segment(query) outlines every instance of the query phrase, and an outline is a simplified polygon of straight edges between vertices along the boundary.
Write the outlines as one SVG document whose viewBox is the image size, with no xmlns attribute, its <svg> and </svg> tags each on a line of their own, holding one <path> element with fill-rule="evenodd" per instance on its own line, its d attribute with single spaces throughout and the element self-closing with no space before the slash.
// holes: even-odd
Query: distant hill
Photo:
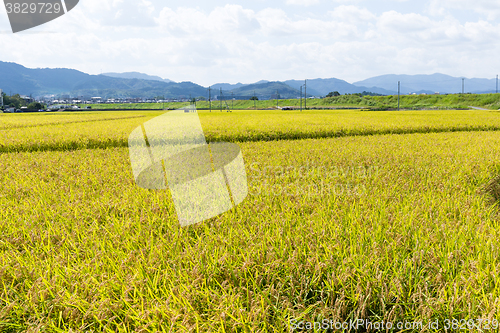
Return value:
<svg viewBox="0 0 500 333">
<path fill-rule="evenodd" d="M 396 93 L 390 89 L 388 90 L 377 87 L 373 87 L 369 88 L 362 86 L 357 86 L 349 83 L 343 80 L 332 78 L 328 79 L 315 79 L 307 80 L 307 92 L 308 96 L 324 96 L 331 92 L 337 91 L 341 94 L 352 93 L 361 93 L 364 91 L 366 91 L 380 94 L 389 95 Z M 296 89 L 300 89 L 300 85 L 304 85 L 304 80 L 289 80 L 283 82 Z"/>
<path fill-rule="evenodd" d="M 228 96 L 232 93 L 237 96 L 254 96 L 254 92 L 259 99 L 263 99 L 276 98 L 276 93 L 278 92 L 281 98 L 294 98 L 299 97 L 300 93 L 299 91 L 282 82 L 267 82 L 263 83 L 256 83 L 252 84 L 244 85 L 239 88 L 228 91 L 223 91 L 224 94 Z"/>
<path fill-rule="evenodd" d="M 151 80 L 129 79 L 121 79 L 109 77 L 102 75 L 93 75 L 87 80 L 75 85 L 71 91 L 71 95 L 76 96 L 99 96 L 105 98 L 113 97 L 118 98 L 125 98 L 129 97 L 134 98 L 140 97 L 149 98 L 160 96 L 167 98 L 182 98 L 206 96 L 206 88 L 191 82 L 169 83 Z"/>
<path fill-rule="evenodd" d="M 77 83 L 88 79 L 89 75 L 80 71 L 69 69 L 29 69 L 16 63 L 0 62 L 0 87 L 7 93 L 11 92 L 26 95 L 57 94 L 67 92 L 69 87 Z"/>
<path fill-rule="evenodd" d="M 314 83 L 310 82 L 314 80 L 308 80 L 307 83 L 307 95 L 308 97 L 313 96 L 319 96 L 328 94 L 328 92 L 325 94 L 321 92 L 321 89 L 318 90 Z M 291 87 L 292 87 L 300 92 L 300 87 L 304 85 L 304 80 L 286 80 L 288 81 L 283 81 L 283 82 Z M 302 93 L 305 94 L 305 91 L 303 86 L 302 91 Z"/>
<path fill-rule="evenodd" d="M 444 74 L 435 73 L 430 75 L 384 75 L 371 78 L 361 81 L 352 83 L 357 86 L 374 86 L 385 89 L 397 91 L 398 80 L 401 82 L 401 94 L 416 93 L 433 93 L 437 92 L 442 93 L 458 93 L 462 92 L 462 78 L 449 76 Z M 478 93 L 494 93 L 496 89 L 496 79 L 480 79 L 474 78 L 470 79 L 466 78 L 464 82 L 465 86 L 465 92 Z"/>
<path fill-rule="evenodd" d="M 36 96 L 68 94 L 75 97 L 82 96 L 98 96 L 104 98 L 114 97 L 151 98 L 158 96 L 164 96 L 168 98 L 206 96 L 206 88 L 191 82 L 164 82 L 152 80 L 118 78 L 102 75 L 91 75 L 72 69 L 30 69 L 14 63 L 0 62 L 0 88 L 7 92 Z"/>
<path fill-rule="evenodd" d="M 61 68 L 51 69 L 31 69 L 15 63 L 5 62 L 0 62 L 0 88 L 6 93 L 18 93 L 24 95 L 40 96 L 51 95 L 68 95 L 72 97 L 89 96 L 98 96 L 104 98 L 123 98 L 127 97 L 136 98 L 153 98 L 161 95 L 167 98 L 208 97 L 208 89 L 192 82 L 175 82 L 159 77 L 136 72 L 116 73 L 108 73 L 101 75 L 91 75 L 77 70 Z M 325 96 L 330 92 L 337 91 L 341 94 L 361 93 L 365 91 L 385 95 L 392 95 L 397 93 L 397 82 L 401 81 L 401 94 L 416 93 L 459 93 L 462 89 L 462 78 L 437 73 L 430 75 L 382 75 L 351 84 L 343 80 L 332 78 L 307 80 L 307 96 Z M 225 96 L 253 96 L 254 92 L 261 99 L 275 98 L 277 90 L 282 98 L 297 98 L 300 94 L 299 89 L 304 84 L 304 80 L 273 81 L 262 80 L 252 84 L 241 84 L 220 83 L 212 85 L 212 96 L 217 96 L 221 88 Z M 496 91 L 496 79 L 482 79 L 465 79 L 465 92 L 478 93 L 491 93 Z"/>
<path fill-rule="evenodd" d="M 154 76 L 142 73 L 137 72 L 133 72 L 115 73 L 112 72 L 108 73 L 103 73 L 102 75 L 108 76 L 116 78 L 134 79 L 151 80 L 165 82 L 175 82 L 173 81 L 168 79 L 164 79 L 158 76 Z"/>
<path fill-rule="evenodd" d="M 244 86 L 246 86 L 246 84 L 239 83 L 235 84 L 223 83 L 216 83 L 218 84 L 211 85 L 211 89 L 213 89 L 213 91 L 216 91 L 220 89 L 229 91 L 235 89 L 240 88 Z"/>
<path fill-rule="evenodd" d="M 295 98 L 300 96 L 300 87 L 304 85 L 304 80 L 292 80 L 271 82 L 263 80 L 253 84 L 243 84 L 239 83 L 235 85 L 227 84 L 217 84 L 212 86 L 213 90 L 221 88 L 227 93 L 242 96 L 252 96 L 254 88 L 258 96 L 267 96 L 274 95 L 278 89 L 281 98 Z M 332 78 L 328 79 L 317 79 L 307 80 L 307 93 L 308 97 L 313 96 L 325 96 L 330 92 L 337 91 L 341 94 L 352 93 L 359 93 L 366 91 L 387 95 L 395 94 L 396 92 L 375 87 L 369 88 L 356 86 L 340 79 Z M 305 94 L 305 89 L 303 88 L 301 93 Z"/>
</svg>

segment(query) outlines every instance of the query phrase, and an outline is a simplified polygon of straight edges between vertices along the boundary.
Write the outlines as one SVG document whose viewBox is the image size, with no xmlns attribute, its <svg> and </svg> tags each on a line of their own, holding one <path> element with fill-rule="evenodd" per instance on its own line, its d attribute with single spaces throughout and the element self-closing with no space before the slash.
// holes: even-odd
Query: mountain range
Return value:
<svg viewBox="0 0 500 333">
<path fill-rule="evenodd" d="M 109 73 L 104 73 L 101 75 L 118 78 L 131 79 L 154 80 L 152 81 L 168 82 L 166 83 L 173 82 L 173 81 L 168 79 L 164 79 L 158 76 L 155 76 L 137 72 L 133 72 L 115 73 L 111 72 Z"/>
<path fill-rule="evenodd" d="M 433 94 L 437 92 L 449 94 L 462 92 L 462 84 L 463 82 L 464 92 L 477 93 L 496 93 L 496 79 L 489 79 L 454 77 L 438 73 L 428 75 L 383 75 L 352 83 L 357 86 L 379 87 L 383 89 L 393 90 L 397 90 L 397 83 L 401 81 L 401 94 L 418 93 L 422 93 Z"/>
<path fill-rule="evenodd" d="M 208 88 L 192 82 L 176 82 L 156 76 L 136 72 L 116 73 L 107 73 L 99 75 L 91 75 L 74 69 L 58 68 L 52 69 L 44 68 L 30 69 L 18 64 L 0 61 L 0 89 L 9 94 L 16 93 L 35 96 L 59 95 L 82 96 L 98 96 L 104 98 L 152 98 L 160 96 L 169 98 L 208 97 Z M 337 78 L 315 79 L 307 80 L 307 96 L 325 96 L 330 92 L 337 91 L 341 94 L 369 92 L 387 95 L 397 94 L 398 81 L 401 81 L 401 94 L 416 93 L 461 93 L 463 82 L 466 92 L 479 93 L 490 93 L 496 91 L 496 79 L 464 79 L 437 73 L 430 75 L 383 75 L 352 83 Z M 281 98 L 299 98 L 301 85 L 304 93 L 304 80 L 270 81 L 263 80 L 258 82 L 249 84 L 242 84 L 218 83 L 211 86 L 212 98 L 220 94 L 221 89 L 224 96 L 247 97 L 255 95 L 261 99 L 275 98 L 278 92 Z"/>
<path fill-rule="evenodd" d="M 91 96 L 97 96 L 105 98 L 114 97 L 141 97 L 150 98 L 158 96 L 165 96 L 165 98 L 173 98 L 195 96 L 203 96 L 206 91 L 205 87 L 189 82 L 163 82 L 155 80 L 149 80 L 134 78 L 119 78 L 102 75 L 90 75 L 77 70 L 60 68 L 54 69 L 30 69 L 15 63 L 0 62 L 0 89 L 9 94 L 16 93 L 23 95 L 39 96 L 52 95 Z"/>
</svg>

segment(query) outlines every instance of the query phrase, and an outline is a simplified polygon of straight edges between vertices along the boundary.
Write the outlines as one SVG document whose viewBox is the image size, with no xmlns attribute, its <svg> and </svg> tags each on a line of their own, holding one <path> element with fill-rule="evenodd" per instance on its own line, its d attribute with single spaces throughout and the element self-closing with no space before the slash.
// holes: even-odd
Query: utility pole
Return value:
<svg viewBox="0 0 500 333">
<path fill-rule="evenodd" d="M 256 107 L 256 100 L 255 89 L 254 92 L 254 110 Z"/>
<path fill-rule="evenodd" d="M 209 86 L 209 104 L 210 112 L 212 112 L 211 96 L 211 86 Z"/>
<path fill-rule="evenodd" d="M 304 89 L 305 87 L 305 95 L 304 93 L 305 97 L 304 95 L 305 101 L 304 99 L 305 109 L 307 109 L 307 80 L 305 80 Z"/>
<path fill-rule="evenodd" d="M 498 74 L 496 77 L 496 92 L 498 95 Z"/>
<path fill-rule="evenodd" d="M 398 81 L 398 111 L 400 111 L 400 81 Z"/>
<path fill-rule="evenodd" d="M 300 86 L 300 110 L 302 113 L 302 86 Z"/>
<path fill-rule="evenodd" d="M 279 93 L 278 89 L 276 94 L 277 102 L 277 108 L 279 108 Z"/>
<path fill-rule="evenodd" d="M 462 94 L 464 94 L 464 82 L 465 78 L 462 78 Z"/>
<path fill-rule="evenodd" d="M 234 96 L 233 98 L 234 94 L 235 93 L 231 92 L 232 101 L 232 105 L 231 109 L 234 109 Z"/>
<path fill-rule="evenodd" d="M 220 112 L 222 112 L 222 88 L 220 88 L 220 96 L 219 94 L 220 102 Z"/>
</svg>

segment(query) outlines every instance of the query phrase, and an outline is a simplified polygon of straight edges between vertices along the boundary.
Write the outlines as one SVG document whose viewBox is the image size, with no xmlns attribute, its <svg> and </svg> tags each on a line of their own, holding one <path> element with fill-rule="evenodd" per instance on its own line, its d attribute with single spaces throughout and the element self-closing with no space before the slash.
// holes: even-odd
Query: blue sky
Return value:
<svg viewBox="0 0 500 333">
<path fill-rule="evenodd" d="M 138 71 L 177 81 L 191 81 L 207 86 L 216 82 L 249 83 L 263 79 L 274 80 L 326 78 L 335 77 L 351 82 L 382 74 L 430 74 L 438 72 L 455 76 L 494 78 L 500 71 L 500 0 L 437 0 L 419 1 L 389 0 L 379 1 L 347 0 L 201 1 L 194 0 L 174 1 L 141 0 L 137 1 L 111 0 L 80 0 L 79 5 L 65 16 L 29 31 L 12 35 L 4 7 L 0 8 L 0 60 L 16 62 L 31 68 L 60 67 L 75 68 L 89 73 Z"/>
</svg>

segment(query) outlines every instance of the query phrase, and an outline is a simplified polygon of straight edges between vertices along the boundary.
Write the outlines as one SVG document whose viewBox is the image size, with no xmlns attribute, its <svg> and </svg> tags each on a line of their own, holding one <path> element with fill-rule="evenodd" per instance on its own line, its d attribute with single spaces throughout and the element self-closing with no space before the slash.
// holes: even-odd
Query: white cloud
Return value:
<svg viewBox="0 0 500 333">
<path fill-rule="evenodd" d="M 484 21 L 460 23 L 459 21 L 449 16 L 441 20 L 434 20 L 428 17 L 418 14 L 403 14 L 391 11 L 382 14 L 379 18 L 377 24 L 379 33 L 399 44 L 403 43 L 409 45 L 417 43 L 425 47 L 453 46 L 457 48 L 480 46 L 493 42 L 500 37 L 500 24 L 494 25 L 492 23 Z"/>
<path fill-rule="evenodd" d="M 332 0 L 333 3 L 349 4 L 353 4 L 361 2 L 363 0 Z"/>
<path fill-rule="evenodd" d="M 243 34 L 247 34 L 259 28 L 259 24 L 253 11 L 245 9 L 241 6 L 237 5 L 227 5 L 224 7 L 218 7 L 208 14 L 196 8 L 185 8 L 181 7 L 176 10 L 166 7 L 161 10 L 158 18 L 155 18 L 155 22 L 161 27 L 162 31 L 175 35 L 190 36 L 196 39 L 203 35 L 218 34 L 233 34 L 238 33 Z"/>
<path fill-rule="evenodd" d="M 320 3 L 320 1 L 318 0 L 286 0 L 286 4 L 291 5 L 296 5 L 307 6 L 305 7 L 310 6 Z"/>
<path fill-rule="evenodd" d="M 484 16 L 487 20 L 492 21 L 496 20 L 500 18 L 500 2 L 496 0 L 431 0 L 428 5 L 430 11 L 435 13 L 439 13 L 443 14 L 448 12 L 449 9 L 452 9 L 470 11 L 468 10 L 475 12 Z"/>
<path fill-rule="evenodd" d="M 376 15 L 371 12 L 367 9 L 351 5 L 341 5 L 336 8 L 332 11 L 327 12 L 334 20 L 339 21 L 346 21 L 359 23 L 368 22 L 372 21 L 376 19 Z"/>
<path fill-rule="evenodd" d="M 462 6 L 478 13 L 490 10 L 494 12 L 500 8 L 496 1 L 433 0 L 423 3 L 421 11 L 381 10 L 372 3 L 357 1 L 323 0 L 306 9 L 301 6 L 278 6 L 284 2 L 254 2 L 243 5 L 219 3 L 209 7 L 206 2 L 194 6 L 188 0 L 180 6 L 167 6 L 159 0 L 142 0 L 131 3 L 123 0 L 86 0 L 64 16 L 32 31 L 55 31 L 59 33 L 34 35 L 28 34 L 0 34 L 0 44 L 10 46 L 3 49 L 0 60 L 17 62 L 30 67 L 70 67 L 96 74 L 102 71 L 140 71 L 179 81 L 188 80 L 207 85 L 217 82 L 251 82 L 263 79 L 276 80 L 295 78 L 336 77 L 352 81 L 386 73 L 405 73 L 409 74 L 443 72 L 449 74 L 481 77 L 489 75 L 498 62 L 500 30 L 500 24 L 486 14 L 480 19 L 457 18 L 452 14 Z M 409 6 L 412 2 L 394 1 L 399 6 Z"/>
</svg>

